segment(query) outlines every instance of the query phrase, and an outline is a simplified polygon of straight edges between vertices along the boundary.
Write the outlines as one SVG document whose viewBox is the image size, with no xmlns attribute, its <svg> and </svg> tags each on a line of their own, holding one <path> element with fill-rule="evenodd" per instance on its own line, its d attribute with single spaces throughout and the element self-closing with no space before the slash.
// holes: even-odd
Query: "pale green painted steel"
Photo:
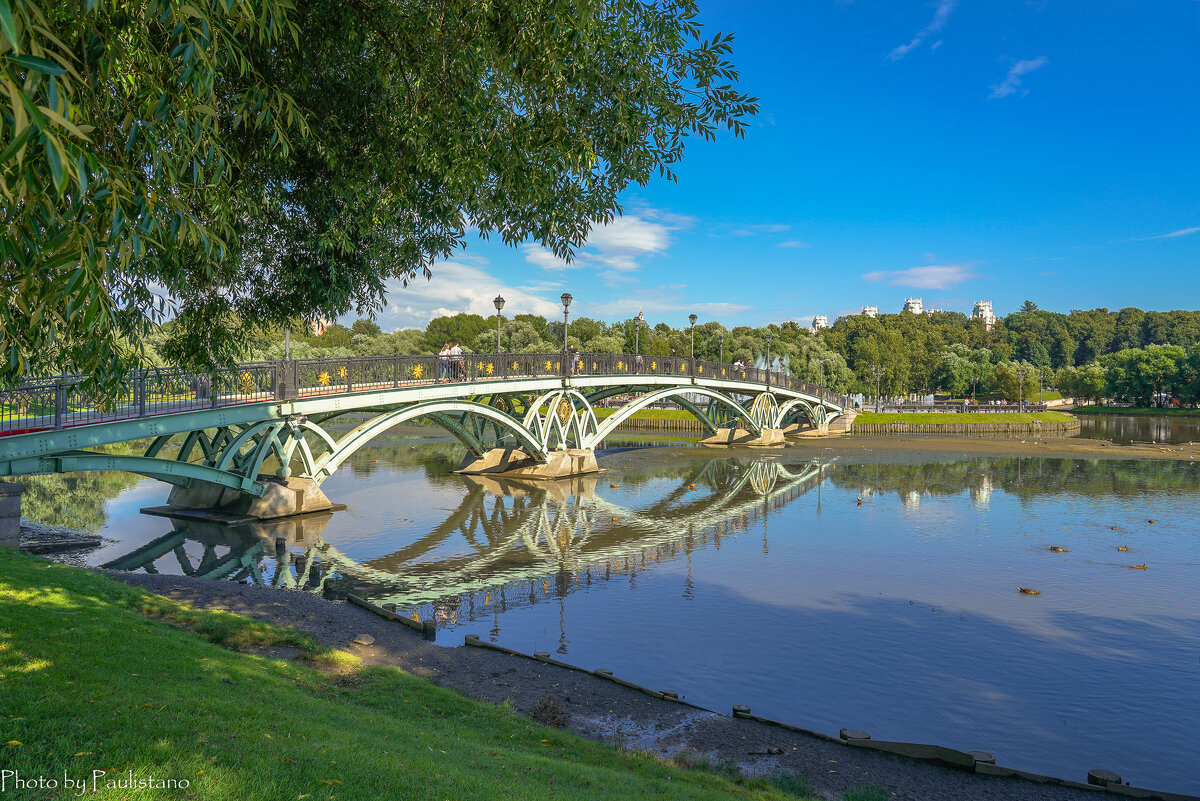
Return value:
<svg viewBox="0 0 1200 801">
<path fill-rule="evenodd" d="M 494 379 L 458 384 L 420 384 L 195 410 L 0 437 L 0 475 L 87 470 L 127 470 L 184 486 L 196 479 L 261 496 L 264 490 L 256 473 L 272 453 L 279 459 L 278 475 L 290 475 L 292 462 L 297 457 L 305 474 L 322 481 L 352 453 L 386 428 L 420 416 L 430 417 L 479 456 L 489 446 L 464 423 L 472 416 L 487 420 L 499 431 L 507 432 L 537 460 L 546 460 L 548 446 L 594 448 L 630 415 L 656 401 L 671 398 L 711 430 L 716 428 L 711 405 L 706 413 L 684 395 L 701 395 L 739 415 L 755 434 L 765 427 L 778 427 L 789 411 L 799 405 L 817 426 L 842 412 L 839 406 L 801 392 L 747 380 L 653 374 Z M 346 412 L 385 410 L 336 442 L 318 423 Z M 522 421 L 493 406 L 461 399 L 464 395 L 502 397 L 537 396 Z M 637 390 L 645 393 L 599 424 L 589 401 Z M 153 440 L 143 457 L 111 456 L 82 449 L 146 438 Z M 175 460 L 159 455 L 171 437 L 188 434 Z M 571 406 L 569 420 L 561 421 L 555 411 L 563 400 Z M 754 396 L 755 400 L 749 409 L 730 394 Z M 197 445 L 204 452 L 200 463 L 189 461 Z M 327 451 L 318 457 L 311 449 L 318 440 Z M 579 390 L 596 390 L 587 397 Z"/>
<path fill-rule="evenodd" d="M 779 406 L 778 414 L 775 427 L 781 429 L 784 425 L 788 416 L 794 409 L 799 408 L 803 410 L 805 416 L 814 427 L 819 426 L 818 418 L 813 406 L 805 400 L 797 398 L 793 398 L 786 401 Z"/>
<path fill-rule="evenodd" d="M 37 475 L 69 472 L 112 471 L 128 472 L 147 476 L 179 486 L 188 487 L 193 480 L 200 480 L 221 486 L 236 489 L 261 498 L 266 488 L 252 481 L 247 487 L 243 478 L 239 475 L 204 465 L 171 460 L 129 455 L 114 455 L 80 451 L 72 451 L 60 455 L 37 457 L 0 463 L 0 476 Z M 2 472 L 6 469 L 15 472 Z"/>
<path fill-rule="evenodd" d="M 343 461 L 383 431 L 409 420 L 441 412 L 462 412 L 469 411 L 488 418 L 506 427 L 535 460 L 544 462 L 547 458 L 546 450 L 537 440 L 535 435 L 524 426 L 507 415 L 491 407 L 469 401 L 436 401 L 418 404 L 372 418 L 356 428 L 337 441 L 335 450 L 317 460 L 311 477 L 319 482 L 334 472 Z"/>
<path fill-rule="evenodd" d="M 618 426 L 635 413 L 658 401 L 684 393 L 703 395 L 731 407 L 743 417 L 753 433 L 762 434 L 762 429 L 744 406 L 714 390 L 689 384 L 681 386 L 668 387 L 647 393 L 623 407 L 605 420 L 591 441 L 585 446 L 590 448 L 601 442 Z M 700 419 L 706 419 L 701 414 Z"/>
</svg>

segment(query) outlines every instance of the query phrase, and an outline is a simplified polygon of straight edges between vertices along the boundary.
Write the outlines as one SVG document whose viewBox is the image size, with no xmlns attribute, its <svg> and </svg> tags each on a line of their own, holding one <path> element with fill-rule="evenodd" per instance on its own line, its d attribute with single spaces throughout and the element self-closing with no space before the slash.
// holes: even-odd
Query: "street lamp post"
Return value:
<svg viewBox="0 0 1200 801">
<path fill-rule="evenodd" d="M 1026 371 L 1024 367 L 1018 367 L 1017 372 L 1019 384 L 1018 390 L 1019 402 L 1019 411 L 1024 412 L 1024 380 Z"/>
<path fill-rule="evenodd" d="M 823 395 L 823 391 L 824 371 L 823 367 L 825 359 L 823 356 L 818 357 L 819 371 L 819 390 L 821 395 Z"/>
<path fill-rule="evenodd" d="M 880 413 L 880 382 L 882 377 L 886 372 L 886 367 L 878 365 L 872 365 L 870 371 L 875 379 L 876 385 L 875 401 L 876 413 Z"/>
<path fill-rule="evenodd" d="M 767 334 L 765 338 L 766 344 L 766 359 L 765 380 L 766 384 L 770 382 L 771 363 L 770 352 L 770 347 L 772 339 L 772 334 Z"/>
<path fill-rule="evenodd" d="M 496 351 L 498 355 L 501 351 L 501 311 L 505 304 L 505 299 L 498 294 L 493 302 L 497 312 L 497 346 Z"/>
<path fill-rule="evenodd" d="M 563 357 L 564 373 L 569 374 L 570 370 L 569 362 L 568 333 L 568 323 L 569 307 L 573 299 L 572 294 L 564 292 L 560 297 L 564 310 L 564 346 Z"/>
<path fill-rule="evenodd" d="M 694 333 L 695 325 L 698 318 L 695 313 L 689 315 L 690 329 L 690 358 L 694 360 Z"/>
<path fill-rule="evenodd" d="M 723 364 L 724 357 L 723 346 L 724 338 L 725 338 L 724 334 L 718 334 L 719 350 L 719 363 Z"/>
<path fill-rule="evenodd" d="M 645 322 L 643 312 L 639 311 L 638 315 L 634 318 L 635 330 L 635 355 L 640 357 L 640 329 Z"/>
<path fill-rule="evenodd" d="M 979 380 L 979 376 L 972 376 L 970 380 L 972 385 L 972 405 L 977 405 L 976 390 L 977 385 Z"/>
</svg>

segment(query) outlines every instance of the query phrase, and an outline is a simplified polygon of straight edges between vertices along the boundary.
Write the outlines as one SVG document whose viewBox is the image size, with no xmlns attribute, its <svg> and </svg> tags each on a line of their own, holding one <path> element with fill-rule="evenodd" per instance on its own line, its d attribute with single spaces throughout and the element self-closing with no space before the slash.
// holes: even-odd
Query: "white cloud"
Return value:
<svg viewBox="0 0 1200 801">
<path fill-rule="evenodd" d="M 929 36 L 938 32 L 943 28 L 956 5 L 957 0 L 939 0 L 933 19 L 926 27 L 920 30 L 908 44 L 898 46 L 891 51 L 888 56 L 889 60 L 897 61 L 901 59 L 918 46 Z M 941 40 L 934 45 L 934 50 L 941 45 Z"/>
<path fill-rule="evenodd" d="M 1190 227 L 1181 229 L 1165 234 L 1139 238 L 1131 241 L 1145 241 L 1174 238 L 1192 235 L 1200 232 L 1200 227 Z"/>
<path fill-rule="evenodd" d="M 1023 76 L 1044 66 L 1049 62 L 1048 58 L 1041 56 L 1033 59 L 1019 60 L 1010 68 L 1004 80 L 1000 83 L 992 87 L 992 91 L 989 97 L 993 99 L 1002 98 L 1015 94 L 1021 85 Z"/>
<path fill-rule="evenodd" d="M 891 271 L 871 271 L 862 276 L 864 280 L 914 288 L 942 290 L 977 277 L 970 265 L 954 264 L 950 265 L 930 265 Z"/>
<path fill-rule="evenodd" d="M 617 217 L 607 223 L 598 223 L 593 226 L 585 243 L 577 252 L 575 260 L 569 264 L 537 244 L 523 244 L 522 250 L 528 262 L 544 269 L 556 270 L 577 267 L 588 266 L 620 271 L 632 271 L 638 269 L 644 259 L 666 252 L 671 242 L 670 232 L 691 224 L 692 219 L 652 210 L 639 213 L 632 213 Z"/>
<path fill-rule="evenodd" d="M 561 313 L 561 306 L 555 301 L 547 300 L 529 289 L 509 286 L 478 267 L 445 260 L 432 265 L 432 279 L 418 278 L 405 287 L 398 281 L 389 282 L 387 288 L 387 303 L 375 321 L 386 331 L 412 327 L 424 328 L 433 318 L 467 312 L 487 317 L 496 315 L 492 299 L 499 294 L 506 300 L 503 312 L 507 318 L 520 313 L 529 313 L 552 317 Z M 350 322 L 357 316 L 352 314 L 343 318 L 343 322 Z"/>
<path fill-rule="evenodd" d="M 696 313 L 700 318 L 699 322 L 720 320 L 742 315 L 751 310 L 751 306 L 727 302 L 688 303 L 670 294 L 656 294 L 649 291 L 633 299 L 614 300 L 597 305 L 589 316 L 607 320 L 619 320 L 632 318 L 640 311 L 644 312 L 650 322 L 671 321 L 674 317 L 684 321 L 689 313 Z"/>
<path fill-rule="evenodd" d="M 569 263 L 552 252 L 536 244 L 528 243 L 521 246 L 521 250 L 525 255 L 526 261 L 543 269 L 552 270 L 566 269 L 579 266 L 578 262 L 574 263 Z"/>
<path fill-rule="evenodd" d="M 762 234 L 782 233 L 790 230 L 791 226 L 787 224 L 753 224 L 738 229 L 734 231 L 734 236 L 752 236 Z"/>
<path fill-rule="evenodd" d="M 778 246 L 784 248 L 808 248 L 812 246 L 809 243 L 798 240 L 789 240 L 779 243 Z"/>
</svg>

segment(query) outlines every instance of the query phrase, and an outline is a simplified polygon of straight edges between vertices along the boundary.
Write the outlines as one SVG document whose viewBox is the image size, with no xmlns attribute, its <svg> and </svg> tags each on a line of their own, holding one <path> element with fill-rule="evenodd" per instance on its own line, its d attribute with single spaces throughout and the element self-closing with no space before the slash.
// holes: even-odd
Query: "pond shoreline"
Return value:
<svg viewBox="0 0 1200 801">
<path fill-rule="evenodd" d="M 522 714 L 529 715 L 538 700 L 550 695 L 569 717 L 567 728 L 584 737 L 675 758 L 698 756 L 714 763 L 733 762 L 747 775 L 797 774 L 809 779 L 816 797 L 837 798 L 849 790 L 867 785 L 881 786 L 896 801 L 957 801 L 961 799 L 1010 799 L 1014 801 L 1079 801 L 1096 798 L 1093 790 L 1016 778 L 977 775 L 852 746 L 764 724 L 649 697 L 641 692 L 586 673 L 483 648 L 450 647 L 425 641 L 419 634 L 351 604 L 304 593 L 188 577 L 98 571 L 114 579 L 201 608 L 233 612 L 304 631 L 326 645 L 354 653 L 368 664 L 392 665 L 475 699 L 510 704 Z M 362 633 L 375 639 L 367 647 L 352 642 Z M 754 709 L 756 713 L 771 716 L 770 709 Z M 678 687 L 682 698 L 688 688 Z"/>
</svg>

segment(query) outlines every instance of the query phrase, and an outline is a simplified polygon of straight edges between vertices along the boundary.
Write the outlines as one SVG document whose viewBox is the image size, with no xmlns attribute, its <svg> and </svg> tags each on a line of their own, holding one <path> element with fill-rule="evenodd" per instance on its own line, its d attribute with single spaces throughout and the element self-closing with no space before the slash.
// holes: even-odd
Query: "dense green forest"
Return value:
<svg viewBox="0 0 1200 801">
<path fill-rule="evenodd" d="M 1110 399 L 1147 406 L 1170 399 L 1193 406 L 1200 398 L 1200 311 L 1091 310 L 1063 313 L 1044 311 L 1028 300 L 1018 311 L 998 320 L 991 329 L 961 313 L 855 315 L 838 318 L 830 328 L 814 333 L 792 321 L 760 327 L 727 327 L 713 320 L 694 327 L 696 357 L 754 362 L 765 356 L 770 336 L 770 355 L 785 360 L 789 373 L 839 391 L 875 392 L 874 365 L 885 367 L 878 386 L 883 395 L 938 392 L 953 396 L 1036 400 L 1040 388 L 1056 388 L 1065 395 L 1090 400 Z M 385 332 L 372 320 L 359 319 L 351 325 L 331 324 L 318 336 L 298 323 L 292 337 L 292 358 L 436 353 L 443 343 L 456 341 L 471 352 L 490 353 L 497 348 L 497 320 L 470 313 L 432 319 L 425 330 L 413 329 Z M 569 343 L 586 353 L 630 353 L 637 346 L 644 355 L 689 355 L 692 330 L 663 322 L 643 325 L 636 337 L 634 320 L 610 322 L 581 317 L 570 320 Z M 553 352 L 562 349 L 563 324 L 534 315 L 500 317 L 500 348 L 506 352 Z M 271 328 L 245 347 L 244 359 L 277 359 L 283 357 L 283 328 Z"/>
</svg>

